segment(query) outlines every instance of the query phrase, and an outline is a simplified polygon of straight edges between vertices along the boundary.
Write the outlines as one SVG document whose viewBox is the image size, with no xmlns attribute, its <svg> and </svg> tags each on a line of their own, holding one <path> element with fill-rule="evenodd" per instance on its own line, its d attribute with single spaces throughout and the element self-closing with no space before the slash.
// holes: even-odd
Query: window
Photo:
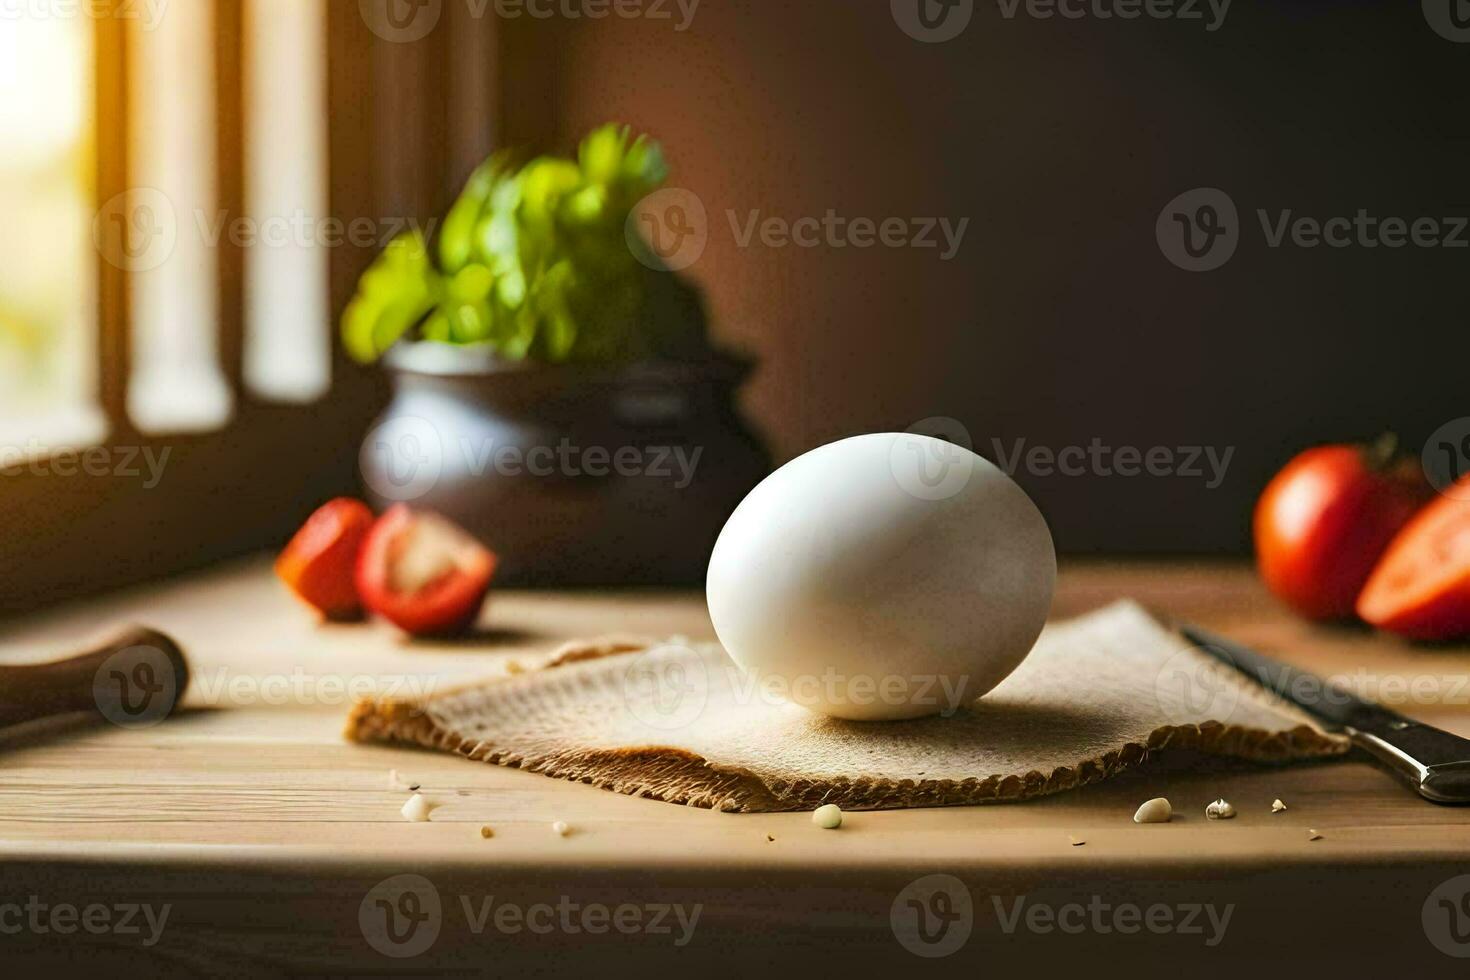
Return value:
<svg viewBox="0 0 1470 980">
<path fill-rule="evenodd" d="M 499 85 L 495 17 L 457 10 L 427 36 L 407 43 L 374 33 L 357 3 L 334 0 L 176 0 L 163 4 L 118 0 L 37 0 L 0 11 L 0 327 L 0 613 L 207 564 L 222 557 L 277 546 L 299 520 L 303 502 L 358 490 L 357 447 L 386 398 L 383 376 L 348 364 L 335 341 L 335 318 L 378 246 L 335 231 L 355 221 L 424 221 L 443 210 L 494 133 Z"/>
<path fill-rule="evenodd" d="M 0 117 L 0 215 L 4 215 L 4 234 L 0 236 L 0 440 L 11 456 L 44 454 L 52 446 L 90 443 L 105 437 L 106 424 L 97 399 L 95 253 L 91 246 L 94 153 L 92 99 L 93 33 L 85 18 L 0 18 Z"/>
</svg>

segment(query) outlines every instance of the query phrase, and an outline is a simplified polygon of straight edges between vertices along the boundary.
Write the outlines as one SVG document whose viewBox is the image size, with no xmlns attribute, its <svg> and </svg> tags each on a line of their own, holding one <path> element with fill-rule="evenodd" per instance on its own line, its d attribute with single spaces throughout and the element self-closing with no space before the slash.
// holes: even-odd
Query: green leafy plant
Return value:
<svg viewBox="0 0 1470 980">
<path fill-rule="evenodd" d="M 665 183 L 668 171 L 660 145 L 615 123 L 597 129 L 582 141 L 576 160 L 543 156 L 517 168 L 506 154 L 495 155 L 475 171 L 431 242 L 417 230 L 396 238 L 360 279 L 358 292 L 343 314 L 342 329 L 347 349 L 358 361 L 371 362 L 404 339 L 463 345 L 486 345 L 505 359 L 562 362 L 696 357 L 708 351 L 703 306 L 698 292 L 666 269 L 649 268 L 635 257 L 624 234 L 628 217 L 639 201 Z"/>
</svg>

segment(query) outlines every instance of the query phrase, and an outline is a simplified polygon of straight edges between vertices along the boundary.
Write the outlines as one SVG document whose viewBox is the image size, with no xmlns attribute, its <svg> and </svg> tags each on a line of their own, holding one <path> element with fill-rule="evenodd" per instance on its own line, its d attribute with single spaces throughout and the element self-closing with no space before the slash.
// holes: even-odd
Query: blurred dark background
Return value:
<svg viewBox="0 0 1470 980">
<path fill-rule="evenodd" d="M 1466 90 L 1470 50 L 1430 31 L 1416 3 L 1235 1 L 1214 33 L 1202 21 L 1004 18 L 995 2 L 978 2 L 969 29 L 949 43 L 919 44 L 896 28 L 888 4 L 811 0 L 705 0 L 687 33 L 650 21 L 507 23 L 501 36 L 525 74 L 506 93 L 507 139 L 564 144 L 603 118 L 624 118 L 664 139 L 676 168 L 673 182 L 700 195 L 713 223 L 709 249 L 691 272 L 707 286 L 721 337 L 763 358 L 747 402 L 784 457 L 855 432 L 906 427 L 932 415 L 960 419 L 984 456 L 1000 444 L 1149 446 L 1236 448 L 1223 484 L 1206 490 L 1205 480 L 1015 474 L 1041 505 L 1064 552 L 1245 552 L 1251 503 L 1272 472 L 1303 445 L 1396 431 L 1413 447 L 1442 423 L 1470 413 L 1464 367 L 1470 355 L 1460 290 L 1470 249 L 1268 247 L 1255 209 L 1304 215 L 1463 216 L 1469 213 Z M 971 217 L 961 252 L 947 263 L 930 250 L 736 247 L 723 212 L 821 216 L 830 207 L 842 215 Z M 1217 186 L 1234 199 L 1245 227 L 1236 256 L 1214 272 L 1186 273 L 1163 258 L 1153 232 L 1160 210 L 1178 193 Z"/>
<path fill-rule="evenodd" d="M 1198 19 L 1161 18 L 1035 17 L 992 0 L 976 0 L 970 25 L 952 41 L 924 44 L 901 29 L 891 4 L 877 0 L 701 0 L 690 19 L 670 0 L 666 18 L 505 16 L 493 0 L 322 0 L 327 198 L 332 216 L 438 218 L 482 156 L 500 146 L 569 153 L 594 125 L 616 118 L 660 139 L 673 166 L 672 185 L 695 194 L 708 211 L 708 249 L 686 273 L 705 288 L 717 340 L 760 361 L 741 403 L 780 461 L 842 436 L 952 418 L 991 459 L 1017 447 L 1170 449 L 1176 466 L 1204 447 L 1229 463 L 1217 485 L 1203 456 L 1196 476 L 1049 475 L 1023 465 L 1014 475 L 1042 506 L 1063 554 L 1246 555 L 1252 502 L 1271 474 L 1303 446 L 1397 432 L 1412 451 L 1439 425 L 1470 414 L 1464 381 L 1470 338 L 1461 322 L 1467 231 L 1455 247 L 1270 247 L 1258 216 L 1435 218 L 1446 231 L 1469 214 L 1466 91 L 1470 45 L 1441 37 L 1417 2 L 1235 0 L 1215 30 L 1216 11 L 1200 2 Z M 139 353 L 125 312 L 132 280 L 104 262 L 99 271 L 98 395 L 115 443 L 166 443 L 174 453 L 159 490 L 19 474 L 8 479 L 0 515 L 0 591 L 8 610 L 279 545 L 319 499 L 358 491 L 357 444 L 388 396 L 384 372 L 352 364 L 332 345 L 329 399 L 305 406 L 255 396 L 243 377 L 244 248 L 227 241 L 209 257 L 219 268 L 219 355 L 235 412 L 223 430 L 189 435 L 141 433 L 127 417 L 125 368 Z M 243 209 L 248 161 L 296 150 L 249 137 L 251 61 L 277 42 L 251 0 L 211 0 L 219 207 Z M 968 221 L 958 254 L 944 262 L 940 249 L 740 246 L 730 220 L 821 218 L 830 210 L 844 218 Z M 127 102 L 141 91 L 125 26 L 99 20 L 93 86 L 97 128 L 96 201 L 105 201 L 138 181 L 119 159 L 156 135 Z M 1238 208 L 1238 251 L 1214 272 L 1186 272 L 1165 258 L 1154 229 L 1166 204 L 1194 188 L 1220 188 Z M 323 312 L 338 317 L 377 247 L 350 243 L 330 249 Z M 435 26 L 418 39 L 386 38 L 369 25 L 374 6 L 435 13 Z"/>
</svg>

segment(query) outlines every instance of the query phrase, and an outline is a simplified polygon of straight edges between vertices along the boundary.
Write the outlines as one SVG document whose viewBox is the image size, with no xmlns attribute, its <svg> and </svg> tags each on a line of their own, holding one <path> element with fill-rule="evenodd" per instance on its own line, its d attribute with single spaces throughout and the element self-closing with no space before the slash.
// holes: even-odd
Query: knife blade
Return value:
<svg viewBox="0 0 1470 980">
<path fill-rule="evenodd" d="M 1412 719 L 1360 697 L 1309 672 L 1265 656 L 1241 644 L 1186 623 L 1179 630 L 1195 647 L 1243 674 L 1262 687 L 1305 711 L 1331 731 L 1340 732 L 1407 782 L 1425 799 L 1442 804 L 1470 804 L 1470 740 Z"/>
</svg>

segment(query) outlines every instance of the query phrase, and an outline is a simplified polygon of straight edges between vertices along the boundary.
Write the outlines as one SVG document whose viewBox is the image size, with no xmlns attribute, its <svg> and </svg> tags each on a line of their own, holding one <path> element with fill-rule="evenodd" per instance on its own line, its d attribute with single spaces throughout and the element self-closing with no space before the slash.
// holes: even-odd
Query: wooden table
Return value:
<svg viewBox="0 0 1470 980">
<path fill-rule="evenodd" d="M 850 815 L 839 833 L 818 832 L 805 814 L 730 815 L 663 804 L 426 752 L 345 744 L 339 734 L 352 690 L 408 691 L 501 671 L 571 638 L 614 632 L 713 637 L 700 595 L 644 592 L 498 595 L 475 643 L 409 643 L 380 625 L 315 627 L 258 561 L 41 614 L 9 627 L 0 660 L 41 660 L 120 620 L 143 621 L 173 634 L 190 653 L 196 676 L 186 714 L 141 731 L 74 722 L 0 735 L 0 956 L 34 967 L 135 966 L 166 972 L 575 973 L 619 967 L 730 972 L 768 964 L 865 974 L 924 966 L 895 939 L 889 916 L 906 885 L 925 874 L 949 873 L 973 896 L 973 932 L 947 962 L 967 967 L 1152 964 L 1222 976 L 1248 964 L 1302 968 L 1341 956 L 1358 969 L 1458 965 L 1432 945 L 1430 932 L 1453 944 L 1449 913 L 1426 901 L 1438 884 L 1470 870 L 1470 811 L 1428 805 L 1364 759 L 1278 769 L 1167 754 L 1111 782 L 1026 804 Z M 1125 595 L 1240 638 L 1326 675 L 1341 675 L 1423 719 L 1470 736 L 1470 650 L 1417 648 L 1351 629 L 1314 627 L 1283 614 L 1243 565 L 1083 563 L 1064 566 L 1056 614 L 1073 615 Z M 382 880 L 402 873 L 426 877 L 443 903 L 436 940 L 414 957 L 385 957 L 363 932 L 364 900 Z M 595 933 L 579 910 L 633 904 L 651 925 L 653 906 L 701 907 L 691 941 L 676 946 L 681 930 Z M 126 905 L 171 910 L 160 934 L 98 931 L 52 929 L 51 909 L 102 904 L 118 922 Z M 1213 933 L 1205 910 L 1193 916 L 1204 932 L 1125 930 L 1160 905 L 1180 924 L 1193 906 L 1234 907 L 1222 937 Z M 547 935 L 478 918 L 490 906 L 576 908 Z M 409 824 L 398 813 L 408 793 L 390 783 L 390 770 L 440 803 L 428 824 Z M 1166 794 L 1180 816 L 1170 825 L 1138 827 L 1129 819 L 1140 801 Z M 1206 822 L 1204 804 L 1227 796 L 1241 812 L 1233 822 Z M 40 908 L 19 931 L 5 902 Z M 566 838 L 551 832 L 553 820 L 573 828 Z"/>
</svg>

